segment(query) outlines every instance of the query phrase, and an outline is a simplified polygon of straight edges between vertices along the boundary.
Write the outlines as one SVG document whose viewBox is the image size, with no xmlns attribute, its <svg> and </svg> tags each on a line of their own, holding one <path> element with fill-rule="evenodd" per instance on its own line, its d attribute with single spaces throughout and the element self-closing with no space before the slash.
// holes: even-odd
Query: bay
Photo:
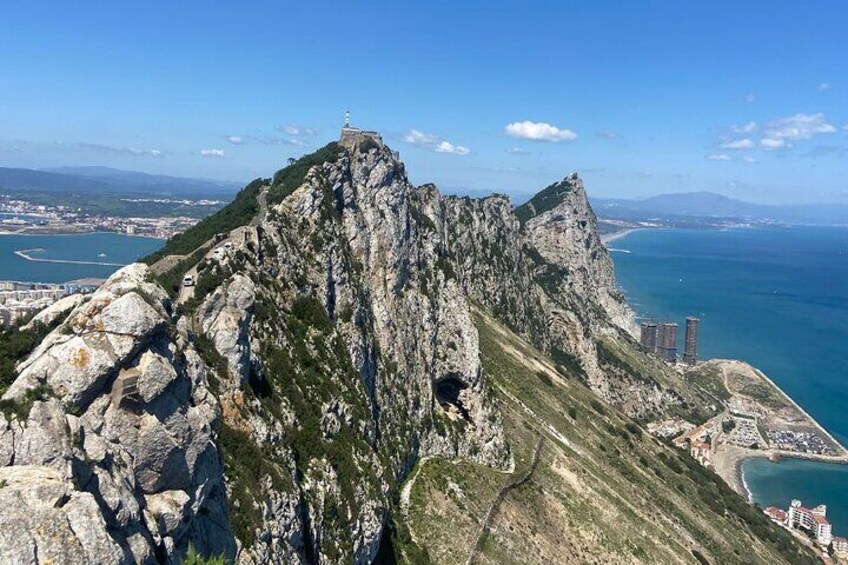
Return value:
<svg viewBox="0 0 848 565">
<path fill-rule="evenodd" d="M 682 324 L 686 315 L 701 317 L 699 349 L 701 358 L 735 358 L 744 360 L 761 369 L 844 444 L 848 442 L 848 324 L 848 228 L 777 227 L 764 229 L 740 229 L 723 231 L 675 230 L 647 230 L 635 232 L 612 243 L 617 278 L 636 314 L 660 321 L 672 320 Z M 784 508 L 788 500 L 800 497 L 807 506 L 826 503 L 834 519 L 834 531 L 848 533 L 848 466 L 787 460 L 775 464 L 762 460 L 748 460 L 743 467 L 753 499 L 762 505 L 777 504 Z"/>
<path fill-rule="evenodd" d="M 124 265 L 134 262 L 162 246 L 165 240 L 112 233 L 92 233 L 88 234 L 66 234 L 28 235 L 8 234 L 0 235 L 0 280 L 12 280 L 38 282 L 59 283 L 82 278 L 106 278 Z M 27 251 L 31 258 L 78 261 L 97 263 L 109 263 L 109 265 L 43 262 L 28 260 L 15 254 L 16 251 Z"/>
</svg>

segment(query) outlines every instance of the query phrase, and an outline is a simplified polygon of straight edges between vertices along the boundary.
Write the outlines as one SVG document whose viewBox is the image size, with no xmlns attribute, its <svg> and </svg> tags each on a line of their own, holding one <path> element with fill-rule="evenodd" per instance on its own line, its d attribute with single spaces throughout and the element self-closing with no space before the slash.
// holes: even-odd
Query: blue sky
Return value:
<svg viewBox="0 0 848 565">
<path fill-rule="evenodd" d="M 415 7 L 388 2 L 62 2 L 7 0 L 0 16 L 0 166 L 106 165 L 142 171 L 238 180 L 268 176 L 291 156 L 299 156 L 336 138 L 346 107 L 351 109 L 354 124 L 380 130 L 389 144 L 400 151 L 414 182 L 436 182 L 444 192 L 475 194 L 506 192 L 518 201 L 576 169 L 594 196 L 641 197 L 664 192 L 709 190 L 756 202 L 848 201 L 848 63 L 847 4 L 840 2 L 775 3 L 771 2 L 533 2 L 427 2 Z"/>
</svg>

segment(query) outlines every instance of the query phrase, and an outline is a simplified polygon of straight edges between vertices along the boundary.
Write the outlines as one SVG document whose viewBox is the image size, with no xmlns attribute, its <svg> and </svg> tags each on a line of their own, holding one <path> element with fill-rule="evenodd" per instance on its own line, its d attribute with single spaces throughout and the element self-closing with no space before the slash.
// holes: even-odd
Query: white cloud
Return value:
<svg viewBox="0 0 848 565">
<path fill-rule="evenodd" d="M 827 82 L 823 82 L 818 85 L 817 89 L 819 92 L 823 92 L 828 91 L 832 89 L 832 84 L 831 84 Z"/>
<path fill-rule="evenodd" d="M 757 130 L 758 124 L 753 121 L 749 121 L 744 124 L 738 125 L 734 125 L 730 126 L 731 131 L 738 133 L 751 133 Z"/>
<path fill-rule="evenodd" d="M 806 114 L 800 113 L 789 117 L 779 119 L 768 123 L 765 128 L 765 132 L 768 136 L 796 140 L 810 139 L 817 134 L 830 133 L 834 133 L 837 129 L 825 120 L 824 114 L 820 113 L 814 114 Z"/>
<path fill-rule="evenodd" d="M 730 161 L 731 157 L 725 154 L 711 154 L 704 157 L 708 160 L 715 161 Z"/>
<path fill-rule="evenodd" d="M 243 137 L 235 135 L 231 135 L 227 137 L 227 141 L 232 144 L 237 145 L 243 144 L 244 140 Z"/>
<path fill-rule="evenodd" d="M 777 138 L 764 138 L 760 140 L 760 144 L 763 148 L 768 149 L 775 149 L 782 148 L 786 146 L 785 140 Z"/>
<path fill-rule="evenodd" d="M 471 152 L 469 148 L 451 143 L 435 135 L 424 132 L 416 129 L 413 129 L 404 135 L 403 140 L 410 144 L 436 152 L 457 155 L 467 155 Z"/>
<path fill-rule="evenodd" d="M 434 151 L 441 153 L 445 153 L 457 155 L 468 155 L 471 151 L 466 147 L 452 144 L 447 141 L 442 141 L 434 147 Z"/>
<path fill-rule="evenodd" d="M 506 149 L 506 152 L 513 155 L 522 155 L 522 156 L 531 154 L 531 152 L 522 148 L 516 147 L 513 147 Z"/>
<path fill-rule="evenodd" d="M 617 132 L 609 130 L 605 130 L 597 132 L 597 136 L 601 138 L 610 139 L 610 140 L 619 138 L 621 135 Z"/>
<path fill-rule="evenodd" d="M 200 155 L 206 157 L 224 157 L 225 154 L 224 150 L 218 149 L 203 149 L 200 151 Z"/>
<path fill-rule="evenodd" d="M 748 93 L 744 98 L 745 102 L 750 103 L 755 103 L 757 99 L 755 94 L 751 93 Z"/>
<path fill-rule="evenodd" d="M 573 141 L 578 137 L 576 133 L 568 129 L 562 129 L 544 122 L 540 122 L 523 121 L 508 124 L 505 128 L 506 134 L 512 137 L 536 141 L 556 142 L 565 141 Z"/>
<path fill-rule="evenodd" d="M 744 156 L 740 159 L 746 163 L 747 163 L 751 164 L 759 162 L 754 157 L 748 156 Z"/>
<path fill-rule="evenodd" d="M 719 147 L 726 149 L 750 149 L 755 147 L 755 144 L 753 140 L 746 138 L 743 139 L 733 140 L 722 143 Z"/>
<path fill-rule="evenodd" d="M 792 141 L 808 140 L 819 134 L 833 133 L 837 131 L 836 127 L 828 123 L 823 113 L 809 114 L 799 113 L 788 117 L 777 119 L 767 123 L 763 128 L 764 136 L 760 142 L 761 146 L 771 149 L 791 146 Z"/>
<path fill-rule="evenodd" d="M 425 146 L 437 144 L 439 140 L 437 136 L 425 133 L 415 129 L 411 129 L 404 137 L 404 141 L 411 144 Z"/>
<path fill-rule="evenodd" d="M 289 135 L 296 136 L 313 136 L 318 134 L 319 132 L 318 128 L 300 126 L 296 125 L 284 125 L 279 128 L 280 130 Z"/>
</svg>

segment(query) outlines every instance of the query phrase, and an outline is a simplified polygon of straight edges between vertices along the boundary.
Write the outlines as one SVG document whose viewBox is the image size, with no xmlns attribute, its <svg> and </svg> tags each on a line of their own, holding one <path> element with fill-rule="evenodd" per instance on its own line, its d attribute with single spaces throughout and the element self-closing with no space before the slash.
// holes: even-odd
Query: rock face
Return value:
<svg viewBox="0 0 848 565">
<path fill-rule="evenodd" d="M 545 189 L 518 210 L 518 216 L 527 218 L 525 228 L 530 244 L 549 262 L 567 270 L 568 276 L 564 278 L 569 292 L 583 296 L 602 307 L 613 323 L 635 336 L 635 325 L 632 314 L 615 284 L 612 261 L 599 236 L 596 216 L 589 205 L 583 181 L 574 173 L 561 181 Z"/>
<path fill-rule="evenodd" d="M 227 518 L 222 467 L 213 432 L 219 418 L 218 403 L 206 386 L 203 366 L 192 347 L 173 334 L 168 312 L 171 303 L 161 287 L 151 282 L 146 265 L 135 264 L 114 274 L 89 300 L 73 309 L 64 324 L 50 334 L 31 356 L 18 366 L 19 377 L 2 398 L 16 409 L 0 416 L 0 492 L 3 509 L 0 561 L 14 563 L 57 562 L 67 563 L 154 562 L 184 556 L 190 542 L 212 553 L 235 554 L 235 545 Z M 124 384 L 130 380 L 137 385 L 130 391 Z"/>
<path fill-rule="evenodd" d="M 569 176 L 516 210 L 503 195 L 476 200 L 441 196 L 434 185 L 412 186 L 398 157 L 386 147 L 365 141 L 348 148 L 329 146 L 313 164 L 309 156 L 280 172 L 260 191 L 259 214 L 249 224 L 219 235 L 226 240 L 195 265 L 202 294 L 175 307 L 144 265 L 132 265 L 116 273 L 87 301 L 74 305 L 64 322 L 17 368 L 19 377 L 2 398 L 15 409 L 0 417 L 1 500 L 16 505 L 14 536 L 0 532 L 0 555 L 24 564 L 54 553 L 68 556 L 65 562 L 132 562 L 179 561 L 191 544 L 202 553 L 252 563 L 367 563 L 375 561 L 386 537 L 398 486 L 418 459 L 431 456 L 458 457 L 501 470 L 513 466 L 498 405 L 481 364 L 472 303 L 488 309 L 503 323 L 551 355 L 564 374 L 573 374 L 600 395 L 632 415 L 644 415 L 682 401 L 667 384 L 616 359 L 616 343 L 638 351 L 629 335 L 629 313 L 614 285 L 611 262 L 598 236 L 581 180 Z"/>
</svg>

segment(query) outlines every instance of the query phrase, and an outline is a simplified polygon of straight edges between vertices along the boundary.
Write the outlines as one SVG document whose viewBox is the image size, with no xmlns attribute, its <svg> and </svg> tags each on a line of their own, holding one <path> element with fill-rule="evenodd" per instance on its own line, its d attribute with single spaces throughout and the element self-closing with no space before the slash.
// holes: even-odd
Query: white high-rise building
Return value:
<svg viewBox="0 0 848 565">
<path fill-rule="evenodd" d="M 832 527 L 826 517 L 826 505 L 820 505 L 812 509 L 807 508 L 803 506 L 800 500 L 792 500 L 788 513 L 788 517 L 787 522 L 790 527 L 799 527 L 812 533 L 815 537 L 817 543 L 825 547 L 829 546 L 832 540 Z"/>
</svg>

